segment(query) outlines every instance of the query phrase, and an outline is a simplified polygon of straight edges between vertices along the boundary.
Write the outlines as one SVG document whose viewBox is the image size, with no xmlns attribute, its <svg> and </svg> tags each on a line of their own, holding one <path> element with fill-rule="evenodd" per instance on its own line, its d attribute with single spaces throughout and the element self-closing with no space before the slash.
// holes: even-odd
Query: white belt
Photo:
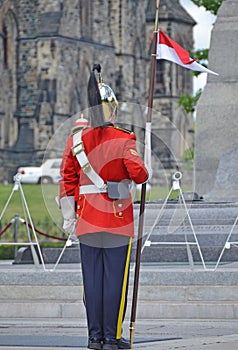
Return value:
<svg viewBox="0 0 238 350">
<path fill-rule="evenodd" d="M 99 189 L 96 185 L 82 185 L 84 186 L 80 186 L 79 193 L 80 194 L 85 194 L 102 193 L 107 193 L 107 189 L 105 185 L 105 188 L 103 188 Z"/>
<path fill-rule="evenodd" d="M 73 144 L 72 151 L 73 153 L 76 157 L 83 171 L 88 177 L 99 189 L 103 189 L 104 187 L 104 181 L 96 172 L 92 167 L 84 150 L 84 146 L 82 140 L 82 131 L 84 130 L 80 130 L 79 132 L 73 135 Z"/>
</svg>

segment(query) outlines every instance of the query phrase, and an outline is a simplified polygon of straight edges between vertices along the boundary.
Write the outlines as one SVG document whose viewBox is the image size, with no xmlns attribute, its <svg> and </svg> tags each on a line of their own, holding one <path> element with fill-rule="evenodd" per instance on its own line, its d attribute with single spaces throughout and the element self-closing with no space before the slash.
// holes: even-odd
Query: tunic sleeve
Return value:
<svg viewBox="0 0 238 350">
<path fill-rule="evenodd" d="M 147 181 L 149 175 L 147 170 L 143 161 L 139 155 L 137 150 L 136 147 L 136 138 L 134 134 L 130 135 L 130 139 L 126 142 L 124 150 L 124 163 L 125 167 L 126 167 L 131 179 L 136 183 L 138 184 L 143 183 Z"/>
<path fill-rule="evenodd" d="M 67 141 L 65 149 L 63 154 L 62 161 L 60 169 L 61 180 L 59 181 L 60 189 L 60 198 L 66 196 L 75 196 L 75 189 L 78 188 L 79 180 L 79 175 L 77 169 L 76 170 L 75 158 L 72 153 L 71 146 L 72 148 L 72 137 L 70 137 Z"/>
</svg>

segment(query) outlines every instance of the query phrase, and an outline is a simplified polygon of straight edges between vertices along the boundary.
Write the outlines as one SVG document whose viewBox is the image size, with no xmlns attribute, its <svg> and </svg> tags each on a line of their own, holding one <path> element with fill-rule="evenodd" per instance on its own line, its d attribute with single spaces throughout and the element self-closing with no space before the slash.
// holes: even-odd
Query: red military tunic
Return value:
<svg viewBox="0 0 238 350">
<path fill-rule="evenodd" d="M 75 196 L 77 218 L 76 233 L 79 236 L 87 233 L 104 232 L 108 232 L 133 237 L 134 235 L 133 210 L 131 197 L 124 199 L 116 200 L 110 199 L 106 193 L 79 194 L 80 186 L 93 184 L 83 171 L 82 171 L 77 159 L 73 154 L 71 148 L 73 145 L 73 134 L 68 138 L 61 165 L 60 197 L 69 196 Z M 148 178 L 148 173 L 142 160 L 139 156 L 136 149 L 136 135 L 110 125 L 102 127 L 85 129 L 82 135 L 82 139 L 86 154 L 93 169 L 98 173 L 105 183 L 108 181 L 114 181 L 118 182 L 130 179 L 137 183 L 144 183 Z"/>
</svg>

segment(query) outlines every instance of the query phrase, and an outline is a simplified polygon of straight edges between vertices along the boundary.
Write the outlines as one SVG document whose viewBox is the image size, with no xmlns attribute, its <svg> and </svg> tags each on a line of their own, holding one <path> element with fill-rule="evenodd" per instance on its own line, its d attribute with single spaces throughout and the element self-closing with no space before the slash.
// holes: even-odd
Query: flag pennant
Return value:
<svg viewBox="0 0 238 350">
<path fill-rule="evenodd" d="M 213 74 L 214 75 L 218 75 L 217 73 L 208 69 L 202 65 L 195 61 L 198 59 L 192 59 L 187 51 L 184 49 L 177 43 L 160 30 L 158 30 L 157 50 L 156 54 L 156 58 L 158 59 L 162 59 L 170 61 L 175 63 L 183 67 L 191 70 L 196 71 Z"/>
</svg>

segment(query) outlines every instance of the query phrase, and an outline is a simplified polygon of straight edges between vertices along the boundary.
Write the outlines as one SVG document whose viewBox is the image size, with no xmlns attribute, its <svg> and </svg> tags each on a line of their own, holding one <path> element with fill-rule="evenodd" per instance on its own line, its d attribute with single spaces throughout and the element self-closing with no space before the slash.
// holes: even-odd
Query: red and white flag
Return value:
<svg viewBox="0 0 238 350">
<path fill-rule="evenodd" d="M 156 58 L 158 59 L 162 59 L 170 61 L 175 63 L 183 67 L 191 70 L 196 71 L 218 75 L 217 73 L 208 69 L 202 65 L 196 62 L 196 59 L 192 59 L 187 51 L 184 49 L 178 44 L 166 35 L 160 30 L 158 30 L 158 36 L 157 47 Z"/>
</svg>

